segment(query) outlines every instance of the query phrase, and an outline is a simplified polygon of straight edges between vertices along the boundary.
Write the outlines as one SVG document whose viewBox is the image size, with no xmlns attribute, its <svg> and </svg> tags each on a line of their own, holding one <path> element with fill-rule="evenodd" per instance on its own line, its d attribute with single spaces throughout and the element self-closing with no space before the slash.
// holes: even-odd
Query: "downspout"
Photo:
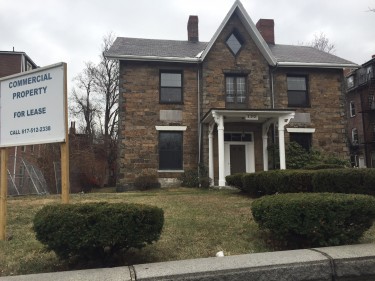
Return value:
<svg viewBox="0 0 375 281">
<path fill-rule="evenodd" d="M 278 66 L 278 63 L 276 63 L 275 67 L 274 67 L 270 70 L 271 88 L 271 109 L 274 109 L 275 107 L 275 102 L 274 83 L 274 73 L 276 70 Z M 276 134 L 275 129 L 276 131 L 275 124 L 273 124 L 272 137 L 272 143 L 275 144 L 276 142 Z M 273 162 L 273 166 L 274 170 L 276 168 L 275 157 L 275 152 L 273 149 L 273 156 L 272 154 Z"/>
<path fill-rule="evenodd" d="M 198 134 L 198 176 L 199 174 L 199 165 L 201 162 L 201 130 L 200 113 L 200 106 L 201 108 L 200 101 L 200 66 L 198 62 L 197 67 L 197 100 L 198 98 L 197 105 L 197 116 Z"/>
<path fill-rule="evenodd" d="M 270 74 L 271 82 L 271 109 L 274 109 L 275 107 L 275 102 L 274 85 L 274 73 L 277 69 L 278 68 L 278 64 L 277 62 L 275 66 L 272 70 L 271 68 Z"/>
</svg>

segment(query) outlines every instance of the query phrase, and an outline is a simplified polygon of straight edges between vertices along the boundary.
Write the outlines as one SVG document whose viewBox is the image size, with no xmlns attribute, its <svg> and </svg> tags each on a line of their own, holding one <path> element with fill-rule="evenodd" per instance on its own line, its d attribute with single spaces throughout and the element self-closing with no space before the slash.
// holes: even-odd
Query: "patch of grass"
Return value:
<svg viewBox="0 0 375 281">
<path fill-rule="evenodd" d="M 216 252 L 223 250 L 226 255 L 234 255 L 275 250 L 270 245 L 266 245 L 262 235 L 252 217 L 250 209 L 252 199 L 235 190 L 219 190 L 180 188 L 176 189 L 161 189 L 120 193 L 98 193 L 76 194 L 71 195 L 71 203 L 96 202 L 100 201 L 140 203 L 157 206 L 164 210 L 165 221 L 163 231 L 159 241 L 140 250 L 131 249 L 125 256 L 122 265 L 189 259 L 215 256 Z M 70 264 L 59 261 L 54 253 L 45 251 L 42 244 L 38 242 L 32 229 L 32 223 L 35 213 L 46 204 L 61 204 L 61 198 L 57 195 L 41 196 L 14 197 L 8 199 L 8 232 L 13 238 L 8 241 L 0 241 L 0 276 L 16 275 L 87 268 L 95 266 L 88 264 Z M 365 234 L 363 242 L 368 243 L 375 242 L 375 229 L 374 227 Z"/>
</svg>

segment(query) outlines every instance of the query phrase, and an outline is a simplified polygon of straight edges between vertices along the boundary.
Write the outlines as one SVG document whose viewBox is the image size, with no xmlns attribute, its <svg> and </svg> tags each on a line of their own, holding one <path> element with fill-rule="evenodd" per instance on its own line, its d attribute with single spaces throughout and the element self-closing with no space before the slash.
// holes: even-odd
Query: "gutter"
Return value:
<svg viewBox="0 0 375 281">
<path fill-rule="evenodd" d="M 311 63 L 293 62 L 279 62 L 276 64 L 280 67 L 296 67 L 315 68 L 332 68 L 330 69 L 339 68 L 359 68 L 360 66 L 356 64 L 345 64 L 325 63 Z"/>
<path fill-rule="evenodd" d="M 193 63 L 197 63 L 201 62 L 201 59 L 196 57 L 195 58 L 187 57 L 171 57 L 151 56 L 143 56 L 123 55 L 114 55 L 106 54 L 105 52 L 104 56 L 109 59 L 119 60 L 138 61 L 144 61 L 151 62 L 149 61 L 164 62 L 172 62 Z"/>
</svg>

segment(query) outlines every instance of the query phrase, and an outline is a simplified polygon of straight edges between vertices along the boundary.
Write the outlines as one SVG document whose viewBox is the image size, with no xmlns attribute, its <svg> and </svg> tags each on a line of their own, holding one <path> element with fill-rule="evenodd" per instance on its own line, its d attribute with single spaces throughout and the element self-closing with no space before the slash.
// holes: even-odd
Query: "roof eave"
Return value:
<svg viewBox="0 0 375 281">
<path fill-rule="evenodd" d="M 151 56 L 142 56 L 122 55 L 118 55 L 104 54 L 105 57 L 109 59 L 116 60 L 138 61 L 144 61 L 151 62 L 149 61 L 166 62 L 173 62 L 192 63 L 198 63 L 201 61 L 200 58 L 180 57 L 171 57 Z"/>
<path fill-rule="evenodd" d="M 330 63 L 316 63 L 296 62 L 278 62 L 277 65 L 279 67 L 292 67 L 311 68 L 331 68 L 335 69 L 350 68 L 359 68 L 359 65 L 352 63 L 354 64 L 350 64 Z"/>
</svg>

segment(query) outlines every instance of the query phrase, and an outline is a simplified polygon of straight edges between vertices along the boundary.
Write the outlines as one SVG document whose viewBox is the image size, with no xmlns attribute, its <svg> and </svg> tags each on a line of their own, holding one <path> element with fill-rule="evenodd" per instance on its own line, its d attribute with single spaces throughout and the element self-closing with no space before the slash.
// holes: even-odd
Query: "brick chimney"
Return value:
<svg viewBox="0 0 375 281">
<path fill-rule="evenodd" d="M 275 44 L 274 29 L 274 20 L 272 19 L 259 19 L 259 20 L 256 25 L 257 28 L 260 33 L 265 41 L 269 44 Z"/>
<path fill-rule="evenodd" d="M 198 16 L 196 16 L 190 15 L 189 18 L 187 26 L 188 36 L 188 41 L 193 42 L 197 42 L 199 41 L 198 26 Z"/>
</svg>

